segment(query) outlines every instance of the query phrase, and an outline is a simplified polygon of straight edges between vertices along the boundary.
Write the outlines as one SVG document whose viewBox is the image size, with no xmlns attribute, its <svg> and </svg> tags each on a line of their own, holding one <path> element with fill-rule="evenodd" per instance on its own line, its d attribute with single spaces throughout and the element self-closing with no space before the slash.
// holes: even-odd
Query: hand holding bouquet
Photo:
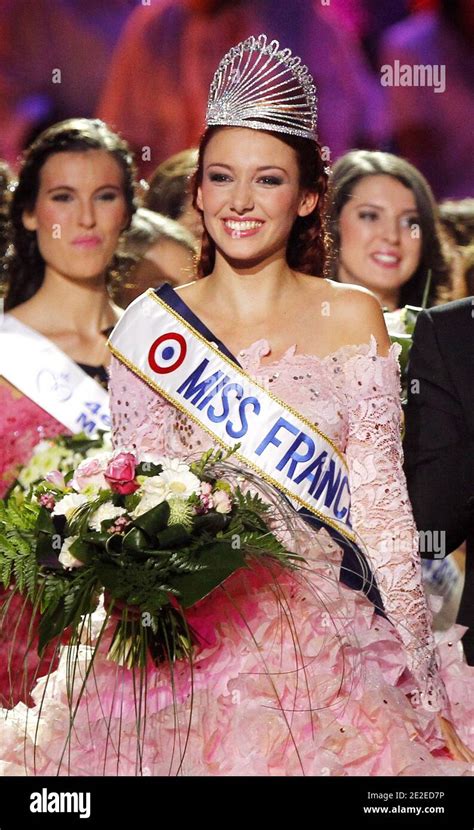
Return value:
<svg viewBox="0 0 474 830">
<path fill-rule="evenodd" d="M 20 508 L 13 497 L 0 505 L 0 579 L 6 587 L 11 582 L 41 610 L 39 647 L 41 652 L 56 637 L 69 629 L 73 640 L 79 641 L 88 615 L 94 611 L 103 592 L 106 598 L 106 619 L 115 618 L 116 627 L 108 656 L 126 666 L 144 666 L 150 658 L 156 663 L 190 656 L 197 639 L 186 622 L 186 609 L 203 599 L 238 569 L 246 567 L 251 558 L 267 557 L 289 566 L 301 557 L 287 551 L 268 527 L 268 505 L 256 494 L 246 492 L 216 474 L 217 465 L 224 466 L 229 454 L 210 451 L 189 466 L 178 459 L 140 457 L 133 451 L 121 450 L 89 456 L 65 475 L 56 470 L 32 487 Z"/>
</svg>

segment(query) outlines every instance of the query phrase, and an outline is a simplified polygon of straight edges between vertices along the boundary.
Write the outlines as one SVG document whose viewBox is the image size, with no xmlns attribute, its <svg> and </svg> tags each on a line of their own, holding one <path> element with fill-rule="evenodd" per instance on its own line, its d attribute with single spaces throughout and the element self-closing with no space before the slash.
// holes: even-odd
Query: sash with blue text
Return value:
<svg viewBox="0 0 474 830">
<path fill-rule="evenodd" d="M 110 420 L 108 394 L 101 386 L 59 348 L 47 338 L 9 314 L 5 314 L 0 319 L 0 375 L 74 434 L 84 432 L 89 435 L 94 435 L 100 430 L 110 430 Z"/>
<path fill-rule="evenodd" d="M 234 456 L 282 493 L 294 509 L 316 530 L 324 526 L 343 551 L 340 579 L 351 588 L 364 591 L 379 613 L 383 613 L 383 603 L 366 557 L 356 539 L 350 520 L 350 494 L 347 464 L 344 457 L 330 439 L 304 417 L 248 376 L 230 352 L 214 336 L 168 284 L 155 291 L 149 290 L 130 305 L 112 333 L 109 344 L 115 357 L 208 433 L 219 444 L 228 449 L 240 444 Z"/>
</svg>

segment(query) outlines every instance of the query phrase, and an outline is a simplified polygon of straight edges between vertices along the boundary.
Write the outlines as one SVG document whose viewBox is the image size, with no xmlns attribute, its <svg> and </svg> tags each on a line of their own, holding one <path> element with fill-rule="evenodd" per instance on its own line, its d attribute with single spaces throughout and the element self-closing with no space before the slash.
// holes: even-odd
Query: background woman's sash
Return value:
<svg viewBox="0 0 474 830">
<path fill-rule="evenodd" d="M 101 429 L 110 430 L 110 418 L 107 392 L 94 379 L 90 377 L 60 349 L 44 336 L 7 314 L 0 319 L 0 374 L 10 383 L 73 433 L 85 432 L 90 435 Z"/>
</svg>

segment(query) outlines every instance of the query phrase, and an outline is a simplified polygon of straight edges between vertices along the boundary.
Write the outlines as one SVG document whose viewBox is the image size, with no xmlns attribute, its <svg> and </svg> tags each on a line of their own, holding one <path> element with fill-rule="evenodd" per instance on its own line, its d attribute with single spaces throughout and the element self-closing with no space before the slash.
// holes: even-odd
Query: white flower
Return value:
<svg viewBox="0 0 474 830">
<path fill-rule="evenodd" d="M 159 463 L 163 465 L 163 472 L 158 475 L 145 478 L 137 494 L 142 497 L 132 515 L 135 518 L 171 498 L 186 499 L 194 493 L 198 493 L 201 484 L 199 479 L 190 471 L 189 467 L 177 459 L 160 458 Z"/>
<path fill-rule="evenodd" d="M 405 318 L 404 309 L 397 309 L 396 311 L 390 312 L 384 312 L 384 317 L 387 328 L 390 335 L 405 335 L 407 334 Z"/>
<path fill-rule="evenodd" d="M 184 464 L 177 459 L 172 459 L 170 463 L 163 463 L 163 470 L 159 477 L 166 485 L 170 494 L 174 497 L 186 499 L 192 495 L 200 492 L 201 483 L 198 477 L 191 472 L 188 466 Z"/>
<path fill-rule="evenodd" d="M 89 501 L 85 495 L 73 493 L 75 494 L 68 494 L 56 503 L 52 515 L 64 515 L 69 521 L 74 511 Z"/>
<path fill-rule="evenodd" d="M 50 472 L 64 467 L 65 459 L 71 458 L 71 452 L 63 447 L 58 446 L 50 441 L 41 441 L 37 447 L 30 461 L 20 472 L 17 479 L 25 490 L 33 483 L 42 479 Z"/>
<path fill-rule="evenodd" d="M 147 512 L 158 504 L 165 499 L 156 500 L 151 496 L 144 495 L 140 501 L 131 514 L 132 518 L 137 518 L 141 515 Z"/>
<path fill-rule="evenodd" d="M 147 495 L 152 495 L 158 497 L 161 502 L 168 496 L 168 489 L 166 483 L 162 478 L 161 474 L 156 476 L 150 476 L 145 478 L 140 488 L 139 493 L 143 493 Z"/>
<path fill-rule="evenodd" d="M 169 490 L 165 483 L 160 476 L 156 476 L 146 477 L 137 493 L 142 498 L 131 515 L 135 518 L 150 510 L 167 499 L 170 494 Z"/>
<path fill-rule="evenodd" d="M 217 490 L 213 495 L 214 509 L 215 507 L 216 512 L 224 514 L 231 512 L 232 508 L 232 499 L 226 491 L 222 490 Z"/>
<path fill-rule="evenodd" d="M 69 553 L 70 547 L 78 538 L 77 536 L 72 536 L 65 539 L 62 546 L 61 551 L 59 555 L 59 561 L 64 567 L 69 568 L 74 568 L 83 566 L 83 562 L 77 559 Z"/>
<path fill-rule="evenodd" d="M 93 513 L 89 521 L 89 527 L 94 530 L 100 532 L 101 528 L 101 523 L 106 520 L 114 519 L 127 512 L 123 507 L 118 507 L 110 503 L 104 503 Z"/>
</svg>

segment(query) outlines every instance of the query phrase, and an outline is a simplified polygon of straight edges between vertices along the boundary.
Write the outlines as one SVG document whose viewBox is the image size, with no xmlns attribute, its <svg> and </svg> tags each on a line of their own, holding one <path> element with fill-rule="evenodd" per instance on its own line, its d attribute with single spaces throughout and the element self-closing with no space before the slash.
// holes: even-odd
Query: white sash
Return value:
<svg viewBox="0 0 474 830">
<path fill-rule="evenodd" d="M 91 435 L 99 429 L 110 429 L 110 418 L 107 392 L 94 379 L 89 376 L 61 350 L 45 337 L 7 313 L 0 320 L 0 374 L 26 396 L 74 433 L 84 432 Z"/>
<path fill-rule="evenodd" d="M 330 440 L 304 417 L 249 377 L 244 371 L 204 337 L 153 291 L 149 290 L 131 304 L 113 331 L 109 343 L 112 353 L 136 374 L 206 431 L 221 445 L 230 450 L 238 441 L 241 445 L 235 455 L 246 465 L 286 494 L 296 509 L 304 508 L 341 533 L 347 540 L 356 540 L 350 522 L 350 497 L 347 466 L 344 457 Z"/>
</svg>

